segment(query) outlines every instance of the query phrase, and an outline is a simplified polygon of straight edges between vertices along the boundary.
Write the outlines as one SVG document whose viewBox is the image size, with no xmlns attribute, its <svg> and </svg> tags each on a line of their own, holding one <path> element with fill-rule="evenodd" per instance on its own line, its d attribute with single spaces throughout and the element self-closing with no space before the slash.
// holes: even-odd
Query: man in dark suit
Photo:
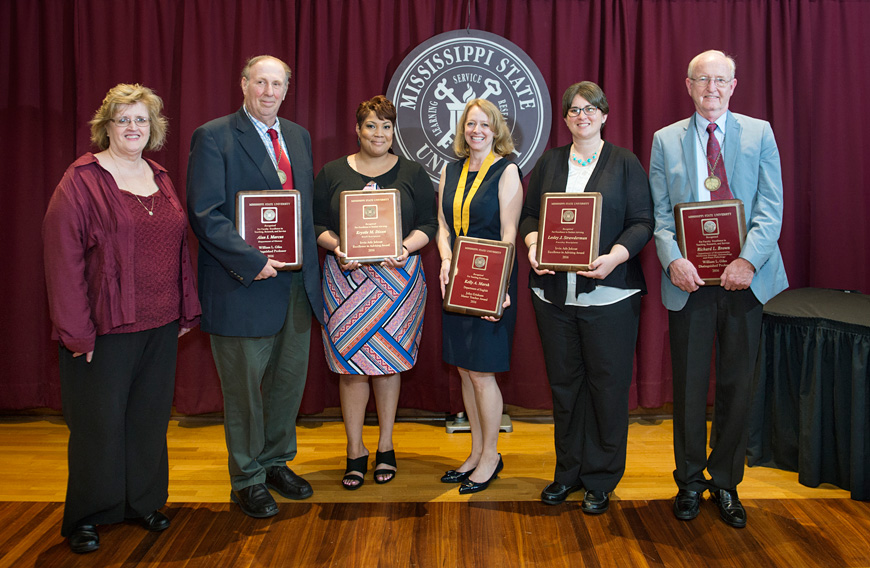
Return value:
<svg viewBox="0 0 870 568">
<path fill-rule="evenodd" d="M 203 306 L 202 329 L 210 334 L 213 356 L 221 382 L 224 405 L 224 420 L 233 500 L 251 517 L 270 517 L 279 511 L 268 487 L 293 500 L 312 496 L 312 486 L 285 466 L 296 454 L 295 423 L 306 379 L 312 310 L 321 320 L 320 275 L 312 218 L 313 168 L 309 133 L 297 124 L 276 116 L 287 91 L 291 70 L 283 61 L 267 55 L 249 59 L 242 72 L 241 85 L 245 102 L 239 112 L 211 121 L 196 130 L 192 138 L 187 177 L 187 196 L 191 226 L 200 243 L 198 259 L 199 293 Z M 301 195 L 301 233 L 303 265 L 301 271 L 278 271 L 284 264 L 269 258 L 242 239 L 235 227 L 236 195 L 240 190 L 297 189 Z"/>
<path fill-rule="evenodd" d="M 696 107 L 696 113 L 655 133 L 650 161 L 650 182 L 654 205 L 656 249 L 662 268 L 662 300 L 669 313 L 670 342 L 673 367 L 675 479 L 679 489 L 673 507 L 676 518 L 689 521 L 699 514 L 701 494 L 708 489 L 725 523 L 738 528 L 746 525 L 746 514 L 735 489 L 742 480 L 748 432 L 747 423 L 753 374 L 759 346 L 763 304 L 788 286 L 778 242 L 782 222 L 783 194 L 779 154 L 770 123 L 728 111 L 729 101 L 737 85 L 735 61 L 720 51 L 706 51 L 691 60 L 685 85 Z M 673 206 L 680 203 L 732 198 L 742 200 L 746 216 L 747 235 L 739 255 L 722 271 L 720 286 L 705 286 L 694 263 L 683 257 L 677 244 Z M 717 350 L 714 419 L 715 445 L 708 459 L 706 451 L 706 403 L 713 346 Z"/>
</svg>

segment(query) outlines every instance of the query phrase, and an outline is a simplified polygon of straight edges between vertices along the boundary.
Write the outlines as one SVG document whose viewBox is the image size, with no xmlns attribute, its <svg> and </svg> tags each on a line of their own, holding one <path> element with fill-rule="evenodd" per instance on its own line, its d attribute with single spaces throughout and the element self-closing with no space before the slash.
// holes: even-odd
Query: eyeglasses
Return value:
<svg viewBox="0 0 870 568">
<path fill-rule="evenodd" d="M 706 87 L 712 80 L 715 84 L 715 86 L 721 88 L 726 86 L 732 82 L 733 78 L 728 79 L 720 77 L 716 77 L 700 76 L 702 77 L 692 78 L 690 76 L 690 80 L 698 84 L 703 87 Z"/>
<path fill-rule="evenodd" d="M 124 128 L 128 126 L 132 123 L 138 127 L 147 127 L 151 121 L 145 117 L 137 117 L 131 120 L 130 118 L 125 116 L 118 119 L 111 119 L 111 121 L 120 127 Z"/>
<path fill-rule="evenodd" d="M 598 108 L 592 105 L 588 105 L 588 106 L 580 108 L 581 107 L 570 107 L 567 112 L 567 115 L 571 117 L 576 117 L 580 115 L 581 111 L 588 116 L 594 115 Z"/>
</svg>

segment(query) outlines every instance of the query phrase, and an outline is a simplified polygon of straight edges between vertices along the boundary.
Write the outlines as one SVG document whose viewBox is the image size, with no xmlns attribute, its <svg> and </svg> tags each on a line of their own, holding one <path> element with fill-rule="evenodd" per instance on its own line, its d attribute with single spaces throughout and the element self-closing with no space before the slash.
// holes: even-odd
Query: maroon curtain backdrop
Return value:
<svg viewBox="0 0 870 568">
<path fill-rule="evenodd" d="M 7 182 L 0 191 L 0 238 L 6 243 L 0 292 L 0 409 L 60 408 L 56 344 L 51 341 L 43 276 L 40 225 L 49 198 L 67 165 L 89 148 L 87 123 L 109 88 L 120 82 L 142 82 L 163 96 L 171 128 L 167 148 L 150 156 L 167 167 L 183 197 L 189 139 L 197 125 L 240 108 L 239 70 L 247 57 L 263 53 L 279 55 L 295 73 L 280 114 L 307 127 L 312 135 L 315 167 L 355 150 L 354 111 L 360 101 L 385 91 L 393 71 L 412 48 L 432 35 L 468 26 L 498 34 L 523 48 L 541 69 L 557 109 L 563 90 L 573 82 L 590 79 L 602 85 L 612 107 L 604 137 L 635 152 L 646 167 L 654 131 L 694 111 L 683 84 L 689 58 L 703 50 L 716 47 L 736 56 L 739 81 L 731 109 L 771 121 L 782 155 L 786 215 L 780 240 L 791 285 L 870 290 L 868 170 L 863 132 L 869 127 L 864 101 L 870 89 L 870 45 L 863 37 L 870 24 L 870 4 L 860 1 L 806 0 L 761 2 L 688 0 L 628 1 L 535 0 L 473 1 L 465 0 L 149 0 L 6 0 L 0 3 L 0 63 L 6 71 L 0 91 L 0 149 Z M 418 366 L 404 377 L 401 407 L 441 411 L 461 410 L 458 376 L 441 362 L 439 290 L 433 284 L 438 266 L 434 245 L 423 254 L 431 292 Z M 651 245 L 642 253 L 650 293 L 643 302 L 631 406 L 657 407 L 671 400 L 666 314 L 659 297 L 660 268 Z M 538 336 L 525 287 L 518 298 L 519 320 L 511 372 L 500 377 L 506 402 L 529 408 L 549 408 L 550 402 Z M 175 406 L 185 414 L 220 410 L 220 392 L 206 335 L 196 330 L 181 340 Z M 338 405 L 337 378 L 326 370 L 319 334 L 314 333 L 303 413 Z M 556 111 L 549 147 L 569 143 L 570 137 Z M 521 260 L 522 284 L 529 266 Z"/>
</svg>

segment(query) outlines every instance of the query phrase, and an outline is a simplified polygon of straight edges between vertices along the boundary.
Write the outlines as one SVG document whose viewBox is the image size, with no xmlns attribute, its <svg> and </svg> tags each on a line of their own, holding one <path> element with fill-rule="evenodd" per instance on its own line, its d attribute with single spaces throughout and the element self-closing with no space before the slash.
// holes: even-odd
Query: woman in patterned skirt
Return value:
<svg viewBox="0 0 870 568">
<path fill-rule="evenodd" d="M 400 389 L 400 372 L 410 369 L 416 361 L 423 321 L 426 293 L 425 279 L 418 251 L 432 239 L 437 229 L 434 187 L 424 169 L 418 164 L 390 153 L 397 110 L 383 95 L 360 104 L 356 112 L 359 152 L 326 164 L 315 180 L 314 218 L 318 244 L 329 252 L 324 263 L 323 295 L 326 324 L 323 330 L 324 347 L 329 368 L 340 375 L 340 397 L 347 438 L 347 467 L 342 483 L 346 489 L 355 490 L 361 486 L 368 468 L 368 451 L 363 444 L 362 431 L 370 391 L 369 377 L 374 391 L 379 423 L 379 439 L 375 462 L 374 481 L 382 484 L 392 480 L 397 472 L 392 436 Z M 403 245 L 401 255 L 376 264 L 339 261 L 348 255 L 339 248 L 340 192 L 348 190 L 380 189 L 396 189 L 400 191 Z"/>
</svg>

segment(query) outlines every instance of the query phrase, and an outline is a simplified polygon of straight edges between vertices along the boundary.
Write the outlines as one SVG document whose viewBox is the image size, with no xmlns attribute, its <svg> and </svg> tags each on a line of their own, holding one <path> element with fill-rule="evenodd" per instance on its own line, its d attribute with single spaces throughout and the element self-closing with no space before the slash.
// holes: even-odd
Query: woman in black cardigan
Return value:
<svg viewBox="0 0 870 568">
<path fill-rule="evenodd" d="M 600 133 L 610 110 L 601 87 L 589 81 L 571 85 L 563 96 L 562 114 L 574 141 L 570 145 L 549 150 L 539 160 L 531 174 L 519 229 L 529 250 L 531 269 L 529 281 L 554 404 L 556 464 L 554 481 L 541 492 L 542 502 L 559 505 L 571 492 L 586 489 L 581 509 L 589 515 L 607 512 L 610 496 L 624 473 L 628 427 L 628 400 L 640 309 L 640 297 L 647 292 L 638 255 L 652 235 L 654 223 L 647 175 L 634 153 L 604 141 Z M 591 264 L 590 270 L 575 273 L 538 270 L 536 252 L 541 195 L 547 192 L 584 192 L 602 193 L 602 213 L 599 242 L 601 254 Z"/>
</svg>

